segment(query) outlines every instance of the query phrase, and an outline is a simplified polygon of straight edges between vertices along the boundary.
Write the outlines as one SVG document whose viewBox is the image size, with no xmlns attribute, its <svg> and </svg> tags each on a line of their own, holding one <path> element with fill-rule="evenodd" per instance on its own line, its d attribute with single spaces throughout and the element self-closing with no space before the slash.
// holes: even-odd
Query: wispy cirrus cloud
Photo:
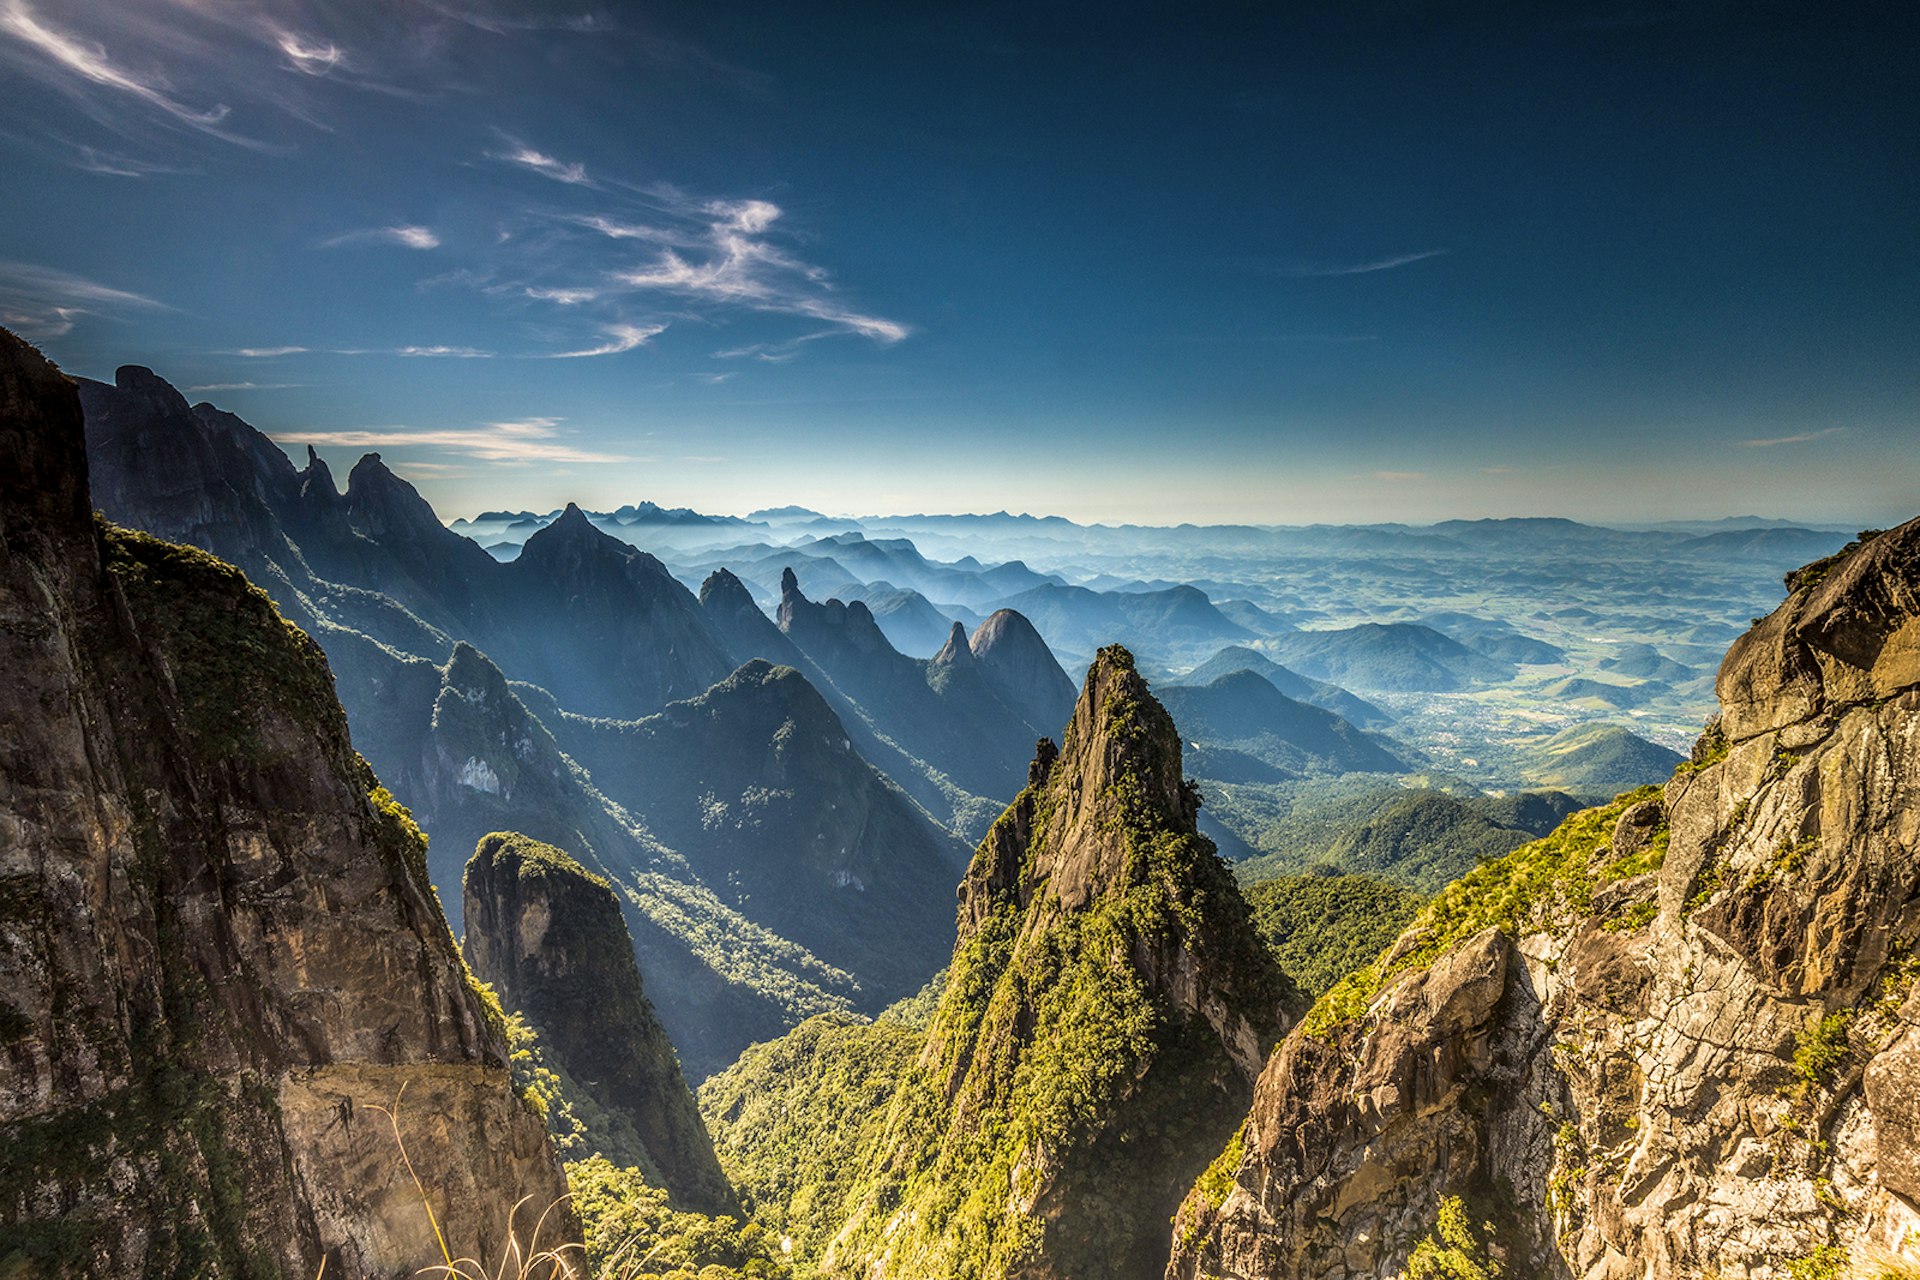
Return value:
<svg viewBox="0 0 1920 1280">
<path fill-rule="evenodd" d="M 486 152 L 489 158 L 526 169 L 558 182 L 570 185 L 587 185 L 592 182 L 583 163 L 562 161 L 508 135 L 502 135 L 505 145 L 504 150 Z"/>
<path fill-rule="evenodd" d="M 1350 263 L 1295 264 L 1279 268 L 1281 274 L 1294 277 L 1332 277 L 1369 274 L 1394 269 L 1449 254 L 1450 250 L 1442 248 L 1400 254 L 1382 258 Z"/>
<path fill-rule="evenodd" d="M 321 241 L 318 248 L 333 248 L 362 244 L 386 244 L 417 250 L 430 250 L 440 247 L 440 237 L 428 227 L 402 224 L 390 226 L 357 229 L 338 234 Z"/>
<path fill-rule="evenodd" d="M 239 348 L 219 353 L 252 359 L 263 359 L 303 355 L 373 356 L 471 358 L 492 358 L 495 353 L 474 347 L 436 344 L 371 348 L 314 348 L 298 345 Z"/>
<path fill-rule="evenodd" d="M 71 166 L 86 172 L 109 176 L 136 178 L 165 175 L 184 175 L 200 172 L 193 167 L 165 163 L 117 153 L 88 145 L 68 142 L 64 139 L 55 139 L 72 152 L 63 158 Z"/>
<path fill-rule="evenodd" d="M 337 354 L 362 355 L 378 355 L 389 354 L 403 357 L 454 358 L 464 359 L 493 358 L 493 352 L 468 346 L 436 345 L 409 345 L 388 349 L 343 349 Z"/>
<path fill-rule="evenodd" d="M 0 323 L 35 342 L 65 336 L 82 316 L 111 317 L 139 310 L 172 310 L 163 303 L 141 294 L 104 285 L 87 278 L 35 264 L 0 261 Z"/>
<path fill-rule="evenodd" d="M 523 289 L 525 296 L 537 300 L 553 302 L 562 306 L 574 306 L 593 301 L 603 295 L 603 290 L 595 287 L 553 288 L 532 287 L 528 286 Z"/>
<path fill-rule="evenodd" d="M 83 0 L 0 0 L 0 69 L 13 69 L 52 91 L 22 99 L 17 116 L 27 128 L 58 138 L 77 115 L 119 139 L 117 146 L 150 152 L 142 157 L 116 156 L 93 169 L 125 176 L 176 170 L 179 153 L 197 136 L 260 151 L 286 152 L 311 130 L 331 131 L 340 120 L 341 90 L 366 91 L 392 98 L 419 99 L 449 82 L 446 41 L 434 37 L 435 18 L 416 4 L 350 2 L 320 6 L 299 0 L 165 0 L 109 4 Z"/>
<path fill-rule="evenodd" d="M 782 206 L 762 196 L 723 198 L 697 196 L 668 185 L 642 186 L 596 172 L 505 131 L 496 131 L 503 145 L 483 153 L 490 160 L 541 175 L 574 189 L 571 208 L 529 210 L 503 218 L 488 268 L 466 279 L 480 293 L 554 305 L 579 314 L 559 322 L 570 326 L 591 319 L 600 335 L 626 334 L 613 344 L 597 342 L 552 353 L 562 356 L 611 354 L 648 340 L 670 319 L 725 325 L 738 315 L 792 316 L 812 322 L 807 333 L 740 344 L 720 357 L 753 357 L 776 363 L 797 358 L 805 344 L 826 337 L 857 334 L 885 347 L 911 336 L 909 325 L 858 305 L 843 294 L 832 272 L 796 251 L 803 235 L 790 230 Z"/>
<path fill-rule="evenodd" d="M 561 419 L 550 417 L 533 417 L 514 421 L 492 422 L 464 428 L 416 429 L 401 427 L 272 433 L 278 444 L 369 449 L 410 448 L 431 449 L 499 464 L 562 463 L 613 463 L 639 460 L 626 455 L 579 448 L 562 440 L 558 425 Z"/>
<path fill-rule="evenodd" d="M 616 324 L 607 326 L 605 332 L 610 340 L 593 348 L 556 353 L 553 358 L 577 358 L 602 356 L 628 352 L 640 347 L 669 327 L 663 323 L 648 325 Z"/>
<path fill-rule="evenodd" d="M 1844 433 L 1847 428 L 1839 427 L 1830 427 L 1824 429 L 1776 437 L 1747 439 L 1740 442 L 1743 447 L 1758 448 L 1767 448 L 1779 446 L 1806 443 Z"/>
<path fill-rule="evenodd" d="M 912 332 L 907 325 L 854 308 L 840 299 L 826 269 L 799 259 L 775 242 L 769 233 L 783 215 L 780 205 L 761 199 L 691 202 L 678 212 L 699 228 L 691 249 L 664 248 L 652 261 L 613 274 L 616 282 L 637 291 L 657 291 L 695 301 L 764 312 L 803 316 L 889 346 L 906 338 Z"/>
<path fill-rule="evenodd" d="M 283 29 L 277 33 L 276 42 L 291 69 L 310 76 L 326 76 L 341 66 L 346 56 L 341 46 L 330 41 L 310 39 Z"/>
<path fill-rule="evenodd" d="M 174 94 L 165 78 L 150 71 L 137 71 L 115 59 L 103 44 L 67 30 L 41 17 L 25 0 L 0 0 L 0 35 L 8 36 L 39 57 L 39 70 L 49 78 L 63 79 L 122 95 L 185 126 L 238 142 L 251 142 L 223 128 L 231 109 L 221 102 L 197 107 Z"/>
<path fill-rule="evenodd" d="M 219 382 L 195 385 L 182 388 L 183 392 L 194 393 L 221 392 L 253 390 L 293 389 L 304 385 L 288 383 L 258 383 L 250 381 L 238 381 L 236 382 Z"/>
</svg>

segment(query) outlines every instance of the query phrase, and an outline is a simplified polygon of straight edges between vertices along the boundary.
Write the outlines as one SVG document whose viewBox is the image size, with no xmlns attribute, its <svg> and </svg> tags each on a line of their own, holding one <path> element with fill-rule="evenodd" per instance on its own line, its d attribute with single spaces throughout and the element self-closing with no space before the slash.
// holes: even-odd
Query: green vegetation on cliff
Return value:
<svg viewBox="0 0 1920 1280">
<path fill-rule="evenodd" d="M 1595 890 L 1610 882 L 1657 868 L 1664 842 L 1657 835 L 1649 848 L 1616 860 L 1612 855 L 1611 840 L 1621 814 L 1633 805 L 1659 796 L 1660 788 L 1649 786 L 1618 796 L 1608 805 L 1571 814 L 1552 834 L 1474 870 L 1436 895 L 1418 915 L 1390 961 L 1383 957 L 1353 972 L 1322 996 L 1303 1022 L 1308 1032 L 1322 1032 L 1343 1019 L 1359 1015 L 1393 976 L 1428 965 L 1454 945 L 1492 926 L 1515 936 L 1532 928 L 1557 927 L 1589 913 Z"/>
<path fill-rule="evenodd" d="M 605 1155 L 622 1165 L 633 1166 L 671 1193 L 676 1208 L 714 1213 L 734 1210 L 737 1202 L 721 1171 L 672 1047 L 647 998 L 617 900 L 607 880 L 587 870 L 559 849 L 513 832 L 495 832 L 480 841 L 464 875 L 465 957 L 474 970 L 525 1023 L 512 1047 L 522 1091 L 543 1102 L 550 1128 L 566 1148 Z"/>
<path fill-rule="evenodd" d="M 896 1275 L 1008 1276 L 1040 1267 L 1065 1276 L 1155 1276 L 1166 1261 L 1165 1220 L 1244 1112 L 1258 1060 L 1277 1034 L 1284 981 L 1256 935 L 1231 874 L 1193 824 L 1197 797 L 1181 776 L 1180 738 L 1123 649 L 1113 647 L 1097 658 L 1057 759 L 1036 760 L 1036 781 L 996 823 L 977 853 L 962 889 L 962 937 L 923 1050 L 901 1075 L 872 1169 L 852 1191 L 850 1223 L 833 1244 L 833 1265 Z M 1216 1024 L 1199 1012 L 1212 1000 Z"/>
<path fill-rule="evenodd" d="M 844 1012 L 814 1016 L 778 1040 L 750 1048 L 731 1068 L 709 1079 L 700 1089 L 701 1108 L 723 1166 L 753 1217 L 791 1242 L 793 1263 L 801 1274 L 810 1274 L 846 1216 L 850 1194 L 873 1159 L 894 1090 L 925 1040 L 925 1025 L 902 1021 L 891 1012 L 872 1022 Z"/>
<path fill-rule="evenodd" d="M 791 1273 L 781 1260 L 778 1239 L 763 1226 L 727 1215 L 710 1215 L 674 1208 L 667 1193 L 636 1168 L 622 1168 L 599 1154 L 565 1165 L 572 1204 L 584 1230 L 588 1273 L 596 1280 L 785 1280 Z"/>
<path fill-rule="evenodd" d="M 1308 1000 L 1314 999 L 1384 950 L 1413 917 L 1425 898 L 1407 889 L 1369 875 L 1295 875 L 1260 881 L 1245 888 L 1254 926 L 1272 950 L 1280 966 Z"/>
</svg>

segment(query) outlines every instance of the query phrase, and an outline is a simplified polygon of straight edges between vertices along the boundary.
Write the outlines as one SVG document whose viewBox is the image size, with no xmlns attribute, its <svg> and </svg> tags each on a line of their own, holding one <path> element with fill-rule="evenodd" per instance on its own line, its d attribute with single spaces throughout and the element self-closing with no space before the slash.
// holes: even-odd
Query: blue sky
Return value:
<svg viewBox="0 0 1920 1280">
<path fill-rule="evenodd" d="M 1911 515 L 1920 495 L 1919 97 L 1910 87 L 1916 23 L 1904 6 L 1642 3 L 1555 5 L 514 4 L 491 0 L 383 0 L 379 3 L 0 0 L 0 316 L 73 372 L 100 377 L 136 362 L 340 467 L 376 447 L 445 512 L 650 500 L 728 512 L 793 501 L 838 512 L 1024 509 L 1102 520 L 1295 522 L 1527 514 L 1627 520 L 1751 513 L 1880 523 Z"/>
</svg>

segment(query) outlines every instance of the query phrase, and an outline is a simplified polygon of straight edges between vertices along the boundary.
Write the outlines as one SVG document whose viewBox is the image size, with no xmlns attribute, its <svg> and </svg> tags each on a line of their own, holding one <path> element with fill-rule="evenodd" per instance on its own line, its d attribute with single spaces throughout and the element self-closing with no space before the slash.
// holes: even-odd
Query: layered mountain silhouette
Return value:
<svg viewBox="0 0 1920 1280">
<path fill-rule="evenodd" d="M 975 661 L 968 643 L 942 661 L 906 659 L 885 640 L 863 605 L 818 606 L 865 625 L 784 633 L 726 576 L 697 599 L 654 557 L 609 533 L 667 518 L 641 509 L 598 525 L 578 508 L 505 523 L 525 544 L 507 563 L 442 525 L 429 504 L 376 453 L 361 458 L 342 489 L 311 449 L 303 470 L 240 418 L 187 400 L 150 370 L 128 366 L 109 384 L 78 379 L 102 509 L 127 524 L 191 542 L 241 565 L 328 653 L 360 748 L 434 835 L 429 868 L 442 889 L 455 890 L 466 853 L 489 831 L 514 830 L 559 847 L 616 885 L 643 968 L 659 981 L 658 1011 L 696 1078 L 813 1012 L 874 1009 L 924 983 L 946 954 L 959 837 L 972 840 L 1020 785 L 1031 744 L 1070 702 L 1071 688 L 1036 635 L 1000 623 Z M 818 873 L 774 891 L 773 867 L 813 866 Z M 669 764 L 699 792 L 647 783 Z M 757 657 L 789 669 L 783 676 L 763 667 L 735 668 Z M 442 894 L 458 928 L 460 896 Z M 685 773 L 693 761 L 715 766 L 706 776 Z M 800 809 L 765 800 L 786 793 Z"/>
<path fill-rule="evenodd" d="M 1363 728 L 1383 728 L 1391 723 L 1391 717 L 1384 711 L 1336 685 L 1303 677 L 1256 650 L 1240 646 L 1229 646 L 1178 678 L 1180 685 L 1204 686 L 1225 675 L 1248 670 L 1265 679 L 1283 694 L 1293 699 L 1326 709 Z"/>
<path fill-rule="evenodd" d="M 1174 718 L 1194 758 L 1190 766 L 1195 775 L 1229 781 L 1275 780 L 1312 773 L 1403 772 L 1409 767 L 1405 750 L 1364 732 L 1331 711 L 1286 697 L 1265 677 L 1247 669 L 1223 674 L 1204 686 L 1166 687 L 1159 698 Z M 1272 773 L 1262 780 L 1260 765 Z"/>
</svg>

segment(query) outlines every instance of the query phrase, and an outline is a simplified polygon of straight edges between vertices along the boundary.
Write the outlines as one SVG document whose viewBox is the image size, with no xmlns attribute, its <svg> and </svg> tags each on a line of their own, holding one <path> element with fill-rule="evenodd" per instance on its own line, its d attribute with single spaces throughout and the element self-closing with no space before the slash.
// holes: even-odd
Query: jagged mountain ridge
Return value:
<svg viewBox="0 0 1920 1280">
<path fill-rule="evenodd" d="M 724 1064 L 744 1045 L 827 1008 L 879 1008 L 886 992 L 918 986 L 943 954 L 944 919 L 917 934 L 928 971 L 890 962 L 870 986 L 754 918 L 773 915 L 817 924 L 802 899 L 766 893 L 748 901 L 702 875 L 649 829 L 650 815 L 612 800 L 551 736 L 563 705 L 634 718 L 703 693 L 734 669 L 733 656 L 708 612 L 651 556 L 599 531 L 574 507 L 529 537 L 519 559 L 504 565 L 438 522 L 429 505 L 374 454 L 356 464 L 344 495 L 312 451 L 303 472 L 246 423 L 204 405 L 195 410 L 151 371 L 127 367 L 113 384 L 83 383 L 82 396 L 101 425 L 90 440 L 119 518 L 198 539 L 252 571 L 333 656 L 361 747 L 436 834 L 431 861 L 435 881 L 451 890 L 473 842 L 494 829 L 517 829 L 565 848 L 617 882 L 639 952 L 665 978 L 659 1012 L 699 1074 Z M 904 849 L 950 845 L 926 815 L 957 831 L 982 830 L 994 806 L 893 742 L 835 690 L 833 700 L 852 736 L 909 786 L 920 811 L 890 811 Z M 981 720 L 1004 713 L 981 698 L 970 719 L 935 743 L 970 761 Z M 828 912 L 855 954 L 896 922 Z M 919 855 L 870 867 L 864 881 L 881 896 L 905 891 L 890 880 L 929 862 Z M 857 751 L 844 758 L 849 787 L 858 792 L 870 772 Z M 1035 735 L 1023 729 L 1002 735 L 1022 753 Z M 818 673 L 804 655 L 768 655 Z M 948 884 L 928 896 L 942 916 Z M 512 687 L 508 675 L 539 685 Z M 461 900 L 448 896 L 457 923 Z"/>
<path fill-rule="evenodd" d="M 502 1032 L 466 978 L 425 872 L 420 836 L 353 751 L 321 652 L 234 569 L 198 551 L 100 525 L 92 518 L 81 410 L 74 386 L 15 336 L 0 330 L 0 443 L 12 463 L 0 478 L 0 662 L 8 708 L 0 751 L 0 1116 L 0 1270 L 57 1276 L 316 1274 L 406 1275 L 442 1257 L 379 1108 L 399 1105 L 413 1157 L 437 1169 L 441 1227 L 461 1253 L 493 1257 L 503 1246 L 507 1208 L 528 1194 L 544 1207 L 565 1193 L 553 1147 L 509 1086 Z M 245 513 L 244 493 L 226 504 L 181 502 L 181 520 L 210 522 Z"/>
<path fill-rule="evenodd" d="M 900 745 L 918 758 L 937 762 L 954 783 L 977 796 L 1007 796 L 1017 791 L 1031 744 L 1048 731 L 1049 704 L 1021 705 L 1020 698 L 1034 694 L 1046 698 L 1044 684 L 1006 678 L 996 685 L 983 668 L 1011 671 L 1020 660 L 992 661 L 997 645 L 982 641 L 989 662 L 980 663 L 959 623 L 941 653 L 925 662 L 906 657 L 891 647 L 864 602 L 811 601 L 802 591 L 791 569 L 783 573 L 778 629 Z"/>
<path fill-rule="evenodd" d="M 1206 1138 L 1231 1129 L 1263 1050 L 1283 1023 L 1284 982 L 1255 934 L 1229 872 L 1194 826 L 1197 797 L 1182 775 L 1179 735 L 1121 648 L 1104 649 L 1089 673 L 1059 751 L 1045 741 L 1030 768 L 1030 785 L 987 834 L 961 887 L 961 937 L 923 1049 L 895 1094 L 870 1172 L 848 1198 L 849 1219 L 827 1253 L 826 1270 L 873 1276 L 1132 1276 L 1158 1273 L 1167 1255 L 1161 1222 L 1207 1157 Z"/>
<path fill-rule="evenodd" d="M 1393 1277 L 1421 1247 L 1503 1258 L 1507 1273 L 1546 1276 L 1838 1275 L 1877 1256 L 1914 1265 L 1920 1216 L 1920 967 L 1912 959 L 1920 924 L 1920 520 L 1794 574 L 1789 599 L 1732 646 L 1716 680 L 1722 710 L 1673 780 L 1571 818 L 1550 838 L 1479 870 L 1443 893 L 1380 959 L 1333 990 L 1267 1062 L 1243 1136 L 1181 1209 L 1168 1277 Z"/>
</svg>

